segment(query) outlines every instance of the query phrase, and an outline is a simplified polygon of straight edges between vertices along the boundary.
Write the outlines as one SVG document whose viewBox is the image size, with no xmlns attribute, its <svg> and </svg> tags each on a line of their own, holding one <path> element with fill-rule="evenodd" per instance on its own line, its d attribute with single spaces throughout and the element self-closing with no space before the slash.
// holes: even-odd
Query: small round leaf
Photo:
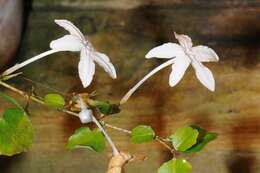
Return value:
<svg viewBox="0 0 260 173">
<path fill-rule="evenodd" d="M 179 158 L 177 159 L 173 159 L 167 162 L 163 163 L 163 165 L 158 169 L 158 173 L 190 173 L 192 168 L 191 164 L 184 159 Z"/>
<path fill-rule="evenodd" d="M 31 122 L 29 118 L 24 111 L 19 108 L 13 108 L 11 109 L 7 109 L 4 113 L 3 117 L 1 118 L 0 119 L 0 155 L 11 156 L 25 151 L 32 145 L 33 139 L 34 134 L 33 129 Z"/>
<path fill-rule="evenodd" d="M 206 130 L 201 128 L 201 127 L 194 125 L 191 126 L 191 127 L 198 130 L 199 134 L 197 139 L 197 143 L 187 150 L 184 152 L 188 153 L 192 153 L 201 151 L 208 143 L 216 139 L 218 135 L 218 134 L 213 132 L 209 132 Z"/>
<path fill-rule="evenodd" d="M 70 137 L 67 144 L 67 148 L 71 150 L 78 148 L 88 148 L 97 152 L 100 152 L 104 150 L 105 146 L 105 138 L 102 133 L 102 132 L 99 131 L 99 129 L 90 130 L 90 129 L 86 127 L 82 127 L 82 128 L 77 129 L 74 134 Z"/>
<path fill-rule="evenodd" d="M 131 141 L 134 143 L 138 144 L 146 142 L 151 141 L 155 138 L 155 133 L 151 127 L 149 126 L 141 125 L 136 127 L 132 130 L 131 137 Z"/>
<path fill-rule="evenodd" d="M 170 136 L 170 140 L 171 140 L 174 147 L 177 151 L 185 151 L 191 147 L 195 144 L 196 144 L 199 133 L 197 129 L 193 129 L 192 127 L 185 127 L 177 129 L 175 133 L 174 134 Z"/>
<path fill-rule="evenodd" d="M 44 99 L 45 104 L 51 107 L 59 109 L 59 108 L 63 108 L 65 105 L 65 101 L 63 97 L 61 95 L 57 94 L 47 94 Z"/>
</svg>

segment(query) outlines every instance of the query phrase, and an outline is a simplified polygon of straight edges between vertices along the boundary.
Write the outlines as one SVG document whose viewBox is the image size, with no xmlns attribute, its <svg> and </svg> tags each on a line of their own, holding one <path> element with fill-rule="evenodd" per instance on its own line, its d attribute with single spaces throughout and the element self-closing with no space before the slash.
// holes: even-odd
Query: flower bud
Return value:
<svg viewBox="0 0 260 173">
<path fill-rule="evenodd" d="M 81 123 L 85 124 L 86 123 L 92 122 L 92 118 L 93 114 L 92 110 L 88 109 L 83 109 L 79 114 L 79 116 Z"/>
</svg>

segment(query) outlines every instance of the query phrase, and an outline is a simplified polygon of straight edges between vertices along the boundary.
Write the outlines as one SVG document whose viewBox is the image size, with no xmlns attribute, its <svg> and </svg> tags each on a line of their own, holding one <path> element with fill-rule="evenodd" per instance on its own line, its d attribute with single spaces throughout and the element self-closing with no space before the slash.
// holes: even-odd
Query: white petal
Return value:
<svg viewBox="0 0 260 173">
<path fill-rule="evenodd" d="M 206 46 L 194 46 L 196 47 L 192 47 L 192 52 L 198 61 L 199 60 L 201 62 L 215 62 L 219 60 L 219 58 L 217 54 L 216 54 L 214 50 Z"/>
<path fill-rule="evenodd" d="M 192 44 L 193 46 L 191 38 L 189 36 L 182 34 L 177 34 L 175 31 L 174 34 L 176 39 L 177 39 L 181 46 L 187 49 L 188 49 L 192 48 Z"/>
<path fill-rule="evenodd" d="M 84 47 L 81 51 L 81 55 L 79 65 L 78 63 L 78 68 L 79 76 L 83 85 L 85 88 L 90 85 L 91 81 L 92 83 L 93 76 L 95 72 L 95 65 L 92 58 L 88 55 L 89 53 Z"/>
<path fill-rule="evenodd" d="M 71 22 L 67 20 L 55 20 L 55 23 L 62 27 L 68 31 L 69 31 L 71 35 L 75 35 L 76 36 L 80 39 L 83 40 L 85 39 L 84 36 L 78 28 Z"/>
<path fill-rule="evenodd" d="M 192 61 L 192 66 L 194 67 L 196 75 L 200 82 L 207 88 L 211 91 L 214 91 L 215 89 L 215 82 L 214 77 L 212 73 L 209 69 L 199 62 L 195 61 Z"/>
<path fill-rule="evenodd" d="M 80 51 L 82 49 L 83 45 L 78 37 L 71 35 L 66 35 L 58 39 L 51 42 L 50 44 L 50 48 L 54 50 L 65 51 Z"/>
<path fill-rule="evenodd" d="M 92 57 L 94 61 L 98 63 L 101 67 L 103 67 L 106 72 L 114 79 L 117 78 L 115 67 L 113 65 L 110 61 L 108 56 L 102 53 L 96 52 L 95 51 Z"/>
<path fill-rule="evenodd" d="M 180 56 L 184 56 L 185 52 L 184 54 L 183 48 L 179 45 L 174 43 L 166 43 L 162 45 L 161 45 L 150 50 L 145 56 L 147 59 L 155 57 L 160 58 L 171 58 Z"/>
<path fill-rule="evenodd" d="M 174 87 L 182 78 L 185 73 L 186 70 L 189 66 L 191 61 L 190 60 L 187 56 L 183 56 L 185 57 L 181 57 L 175 58 L 174 64 L 173 62 L 172 67 L 172 71 L 169 78 L 169 85 L 172 87 Z"/>
</svg>

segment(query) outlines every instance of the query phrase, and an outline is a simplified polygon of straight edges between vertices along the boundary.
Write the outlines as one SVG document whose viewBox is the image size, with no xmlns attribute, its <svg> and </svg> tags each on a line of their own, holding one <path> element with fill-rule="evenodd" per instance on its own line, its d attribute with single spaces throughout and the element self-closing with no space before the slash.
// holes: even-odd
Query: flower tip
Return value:
<svg viewBox="0 0 260 173">
<path fill-rule="evenodd" d="M 112 77 L 112 79 L 116 79 L 117 77 L 117 75 L 115 73 Z"/>
<path fill-rule="evenodd" d="M 146 59 L 152 58 L 152 56 L 150 52 L 150 50 L 145 56 Z"/>
<path fill-rule="evenodd" d="M 216 91 L 215 90 L 215 85 L 211 85 L 213 86 L 206 86 L 206 88 L 210 90 L 212 92 Z"/>
<path fill-rule="evenodd" d="M 54 49 L 54 43 L 56 42 L 52 41 L 51 41 L 49 45 L 51 49 Z"/>
<path fill-rule="evenodd" d="M 212 92 L 215 92 L 215 87 L 208 89 Z"/>
<path fill-rule="evenodd" d="M 174 35 L 177 40 L 177 37 L 181 34 L 179 34 L 174 31 Z"/>
<path fill-rule="evenodd" d="M 53 21 L 57 24 L 63 20 L 60 19 L 56 19 Z"/>
<path fill-rule="evenodd" d="M 219 61 L 219 57 L 215 52 L 216 62 L 218 62 Z"/>
<path fill-rule="evenodd" d="M 84 88 L 86 88 L 90 85 L 91 81 L 90 82 L 81 80 L 81 82 Z"/>
<path fill-rule="evenodd" d="M 170 81 L 169 83 L 170 87 L 174 87 L 176 84 L 177 86 L 177 84 Z"/>
<path fill-rule="evenodd" d="M 54 22 L 57 23 L 64 21 L 68 21 L 64 19 L 55 19 Z"/>
</svg>

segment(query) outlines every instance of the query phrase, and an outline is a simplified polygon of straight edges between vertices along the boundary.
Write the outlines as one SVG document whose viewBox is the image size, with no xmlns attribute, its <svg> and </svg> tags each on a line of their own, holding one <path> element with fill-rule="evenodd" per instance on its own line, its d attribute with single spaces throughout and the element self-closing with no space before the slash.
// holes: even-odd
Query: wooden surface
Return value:
<svg viewBox="0 0 260 173">
<path fill-rule="evenodd" d="M 153 1 L 156 5 L 143 3 L 131 8 L 106 9 L 100 6 L 82 7 L 69 3 L 65 6 L 57 4 L 50 8 L 48 1 L 36 0 L 31 15 L 20 55 L 19 61 L 31 57 L 48 49 L 49 42 L 66 33 L 63 29 L 54 24 L 53 20 L 57 18 L 65 18 L 74 22 L 84 33 L 88 34 L 96 49 L 109 55 L 118 72 L 118 79 L 114 81 L 98 67 L 91 87 L 83 90 L 77 75 L 77 65 L 79 58 L 78 53 L 58 53 L 24 69 L 25 74 L 30 78 L 65 92 L 98 90 L 100 99 L 107 99 L 118 102 L 125 92 L 134 84 L 152 69 L 163 62 L 163 60 L 144 60 L 144 54 L 153 47 L 169 41 L 176 41 L 173 36 L 173 31 L 189 34 L 194 40 L 194 44 L 201 44 L 208 45 L 217 51 L 221 62 L 207 64 L 214 74 L 216 81 L 216 92 L 212 93 L 205 89 L 197 80 L 192 69 L 188 70 L 180 84 L 173 88 L 169 88 L 168 81 L 170 68 L 163 70 L 146 82 L 122 109 L 121 113 L 108 119 L 109 122 L 118 126 L 130 129 L 139 124 L 151 125 L 157 133 L 163 136 L 169 135 L 174 129 L 187 124 L 196 123 L 208 129 L 219 133 L 219 138 L 207 146 L 204 151 L 198 154 L 186 156 L 193 166 L 193 173 L 260 173 L 260 68 L 259 61 L 260 57 L 259 34 L 260 27 L 259 18 L 260 6 L 259 1 L 209 1 L 170 1 Z M 59 173 L 101 173 L 105 171 L 108 161 L 110 151 L 109 147 L 102 155 L 86 150 L 67 151 L 64 147 L 68 138 L 76 128 L 81 126 L 77 119 L 38 105 L 32 104 L 30 108 L 34 127 L 36 131 L 35 142 L 31 150 L 21 155 L 11 158 L 1 158 L 0 163 L 1 173 L 44 173 L 48 172 Z M 148 156 L 148 160 L 131 164 L 126 167 L 129 173 L 155 172 L 161 163 L 169 158 L 169 154 L 157 144 L 153 143 L 138 145 L 131 144 L 128 136 L 109 130 L 120 149 L 134 153 L 142 153 Z M 24 85 L 24 80 L 12 80 L 13 85 L 20 85 L 29 90 L 28 85 Z M 43 94 L 49 91 L 42 89 L 37 89 L 38 94 Z M 6 105 L 1 102 L 1 110 Z M 96 3 L 102 4 L 102 0 Z M 11 94 L 18 98 L 15 94 Z"/>
</svg>

